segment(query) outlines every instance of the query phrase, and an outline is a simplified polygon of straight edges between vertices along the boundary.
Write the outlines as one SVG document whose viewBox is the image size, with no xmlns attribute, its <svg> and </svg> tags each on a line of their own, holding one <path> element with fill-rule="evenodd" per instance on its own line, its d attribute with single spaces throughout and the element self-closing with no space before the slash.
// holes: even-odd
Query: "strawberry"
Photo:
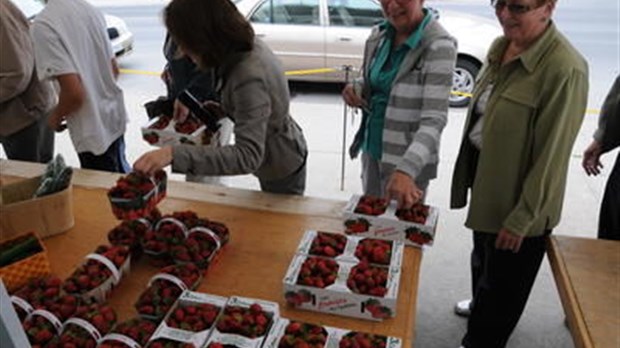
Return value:
<svg viewBox="0 0 620 348">
<path fill-rule="evenodd" d="M 34 278 L 30 279 L 25 285 L 16 291 L 13 295 L 20 298 L 30 304 L 34 309 L 47 308 L 59 298 L 61 281 L 57 276 L 49 276 L 48 277 Z M 20 320 L 24 320 L 27 314 L 21 310 L 19 306 L 13 305 L 17 309 Z"/>
<path fill-rule="evenodd" d="M 350 219 L 350 220 L 345 221 L 345 234 L 355 234 L 367 232 L 369 230 L 370 224 L 367 220 L 363 218 L 358 218 L 360 219 L 354 220 Z"/>
<path fill-rule="evenodd" d="M 297 280 L 297 284 L 310 286 L 314 287 L 323 288 L 332 284 L 333 284 L 336 278 L 339 267 L 336 261 L 329 259 L 323 259 L 316 257 L 308 257 L 303 263 Z"/>
<path fill-rule="evenodd" d="M 171 327 L 178 328 L 188 331 L 197 332 L 209 329 L 213 324 L 217 315 L 220 311 L 220 308 L 211 304 L 204 303 L 196 305 L 181 305 L 174 310 L 173 314 L 167 319 L 166 324 Z"/>
<path fill-rule="evenodd" d="M 113 328 L 112 333 L 120 334 L 128 337 L 144 347 L 158 326 L 150 321 L 138 318 L 134 318 L 121 323 L 120 323 Z M 114 341 L 103 341 L 98 348 L 106 347 L 111 348 L 127 348 L 124 344 Z"/>
<path fill-rule="evenodd" d="M 386 287 L 388 272 L 386 268 L 370 265 L 366 262 L 361 262 L 352 268 L 347 281 L 347 285 L 351 291 L 360 294 L 364 294 L 373 296 L 382 297 L 388 292 Z"/>
<path fill-rule="evenodd" d="M 354 210 L 354 212 L 359 214 L 376 216 L 384 213 L 388 205 L 387 200 L 381 198 L 365 195 L 360 198 Z"/>
<path fill-rule="evenodd" d="M 326 345 L 327 331 L 321 326 L 311 324 L 303 323 L 296 321 L 291 321 L 285 329 L 285 333 L 280 340 L 278 346 L 280 348 L 295 348 L 300 347 L 317 348 L 321 348 Z"/>
<path fill-rule="evenodd" d="M 430 208 L 429 206 L 418 203 L 409 209 L 399 209 L 396 211 L 396 215 L 399 219 L 420 224 L 425 224 L 427 218 L 429 214 Z"/>
<path fill-rule="evenodd" d="M 341 338 L 339 344 L 339 348 L 386 348 L 387 337 L 380 335 L 376 335 L 364 333 L 359 332 L 351 331 Z"/>
<path fill-rule="evenodd" d="M 367 238 L 360 241 L 356 248 L 355 255 L 360 261 L 379 264 L 384 265 L 389 265 L 391 260 L 392 242 L 390 241 L 375 239 Z"/>
<path fill-rule="evenodd" d="M 272 314 L 264 311 L 260 305 L 255 303 L 248 308 L 237 306 L 226 306 L 222 314 L 219 318 L 216 325 L 219 332 L 236 334 L 250 338 L 254 338 L 264 336 L 268 331 L 272 321 Z"/>
</svg>

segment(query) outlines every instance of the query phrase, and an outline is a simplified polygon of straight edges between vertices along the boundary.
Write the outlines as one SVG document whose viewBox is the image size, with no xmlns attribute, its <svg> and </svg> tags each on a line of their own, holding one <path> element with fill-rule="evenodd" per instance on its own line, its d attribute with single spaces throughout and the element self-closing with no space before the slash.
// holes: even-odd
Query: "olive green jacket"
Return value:
<svg viewBox="0 0 620 348">
<path fill-rule="evenodd" d="M 504 228 L 523 236 L 538 236 L 557 225 L 560 218 L 566 183 L 567 171 L 572 147 L 585 113 L 588 91 L 588 67 L 583 57 L 551 23 L 543 35 L 526 51 L 509 63 L 499 66 L 508 41 L 500 36 L 491 47 L 487 59 L 478 77 L 453 175 L 451 198 L 451 208 L 461 208 L 467 204 L 467 192 L 471 189 L 471 201 L 465 225 L 473 230 L 494 233 Z M 479 152 L 471 143 L 467 136 L 480 115 L 473 113 L 475 102 L 489 83 L 495 83 L 486 107 L 482 135 L 482 148 Z"/>
</svg>

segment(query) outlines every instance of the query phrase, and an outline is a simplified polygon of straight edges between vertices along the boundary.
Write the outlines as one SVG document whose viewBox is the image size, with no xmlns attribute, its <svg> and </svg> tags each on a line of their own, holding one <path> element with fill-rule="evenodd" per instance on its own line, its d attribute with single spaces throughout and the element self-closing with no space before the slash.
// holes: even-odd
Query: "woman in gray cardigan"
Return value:
<svg viewBox="0 0 620 348">
<path fill-rule="evenodd" d="M 196 175 L 235 175 L 251 173 L 258 177 L 262 190 L 267 192 L 303 195 L 305 187 L 307 146 L 301 129 L 289 114 L 289 93 L 287 81 L 279 61 L 264 43 L 255 37 L 251 26 L 239 12 L 230 0 L 174 0 L 164 9 L 164 19 L 168 30 L 179 46 L 201 69 L 215 71 L 214 89 L 221 96 L 221 104 L 207 104 L 212 111 L 231 118 L 234 123 L 235 144 L 216 148 L 190 145 L 168 146 L 145 154 L 134 163 L 134 170 L 151 173 L 172 163 L 173 171 Z"/>
<path fill-rule="evenodd" d="M 423 8 L 424 0 L 380 0 L 386 21 L 374 28 L 366 43 L 362 78 L 344 88 L 343 97 L 347 105 L 363 108 L 363 119 L 350 150 L 351 157 L 356 157 L 362 150 L 362 181 L 364 194 L 385 197 L 398 200 L 399 207 L 406 208 L 423 199 L 429 181 L 436 177 L 441 133 L 447 121 L 448 102 L 456 56 L 456 42 L 436 20 L 432 11 Z"/>
</svg>

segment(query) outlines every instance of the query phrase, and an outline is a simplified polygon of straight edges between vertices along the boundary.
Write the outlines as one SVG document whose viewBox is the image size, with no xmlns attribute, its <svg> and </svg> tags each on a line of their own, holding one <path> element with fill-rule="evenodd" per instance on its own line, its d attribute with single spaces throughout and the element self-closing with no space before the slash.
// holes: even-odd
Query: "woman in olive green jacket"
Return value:
<svg viewBox="0 0 620 348">
<path fill-rule="evenodd" d="M 586 61 L 556 28 L 550 18 L 555 6 L 555 0 L 531 0 L 507 3 L 503 0 L 491 1 L 505 34 L 495 41 L 477 81 L 453 175 L 451 208 L 463 208 L 467 203 L 468 192 L 472 191 L 465 225 L 474 231 L 474 249 L 472 253 L 472 286 L 473 298 L 467 333 L 462 342 L 464 347 L 503 347 L 517 323 L 527 300 L 545 251 L 545 236 L 559 223 L 571 150 L 585 113 L 588 89 L 588 70 Z"/>
</svg>

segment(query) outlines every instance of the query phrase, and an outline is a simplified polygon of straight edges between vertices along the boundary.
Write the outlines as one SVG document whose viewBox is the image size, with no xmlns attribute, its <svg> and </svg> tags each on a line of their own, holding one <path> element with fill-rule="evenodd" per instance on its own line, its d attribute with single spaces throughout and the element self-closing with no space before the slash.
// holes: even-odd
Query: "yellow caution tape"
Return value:
<svg viewBox="0 0 620 348">
<path fill-rule="evenodd" d="M 331 68 L 322 68 L 320 69 L 314 69 L 300 70 L 286 71 L 285 74 L 287 76 L 299 75 L 303 75 L 320 74 L 333 72 L 337 71 L 337 69 Z"/>
<path fill-rule="evenodd" d="M 338 71 L 338 69 L 332 68 L 321 68 L 319 69 L 296 70 L 290 71 L 286 71 L 285 74 L 286 76 L 301 75 L 308 75 L 315 74 L 328 73 Z M 120 72 L 124 74 L 149 75 L 150 76 L 160 76 L 160 73 L 158 72 L 140 70 L 126 69 L 120 69 Z M 472 97 L 471 93 L 462 92 L 458 91 L 451 91 L 451 95 L 455 95 L 468 97 Z M 601 111 L 597 109 L 587 109 L 586 112 L 588 114 L 594 114 L 598 115 Z"/>
<path fill-rule="evenodd" d="M 120 72 L 124 74 L 130 74 L 145 75 L 156 76 L 160 76 L 161 74 L 160 72 L 156 72 L 140 70 L 126 69 L 120 69 Z"/>
</svg>

